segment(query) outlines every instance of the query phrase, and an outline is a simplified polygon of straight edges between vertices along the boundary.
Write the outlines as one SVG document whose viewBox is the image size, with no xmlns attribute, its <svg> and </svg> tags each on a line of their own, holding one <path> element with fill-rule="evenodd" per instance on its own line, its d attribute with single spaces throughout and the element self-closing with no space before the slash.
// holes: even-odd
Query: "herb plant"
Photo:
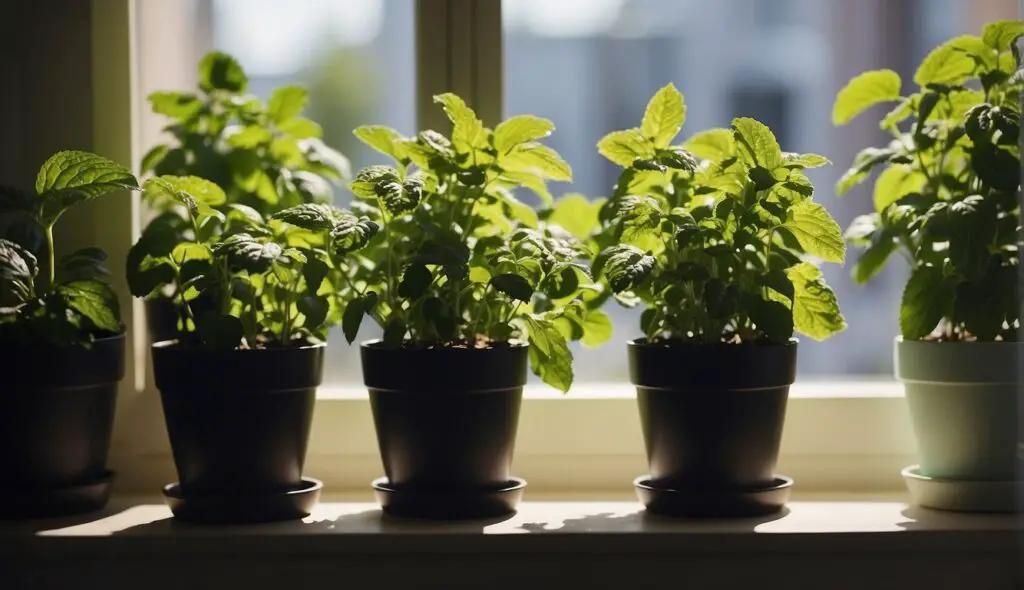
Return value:
<svg viewBox="0 0 1024 590">
<path fill-rule="evenodd" d="M 120 189 L 138 189 L 137 180 L 127 168 L 97 155 L 79 151 L 61 151 L 50 157 L 42 166 L 37 176 L 34 195 L 9 187 L 0 188 L 0 214 L 16 214 L 6 236 L 0 239 L 0 340 L 21 344 L 36 343 L 52 345 L 89 345 L 95 338 L 113 335 L 123 331 L 116 294 L 102 278 L 109 273 L 102 267 L 107 255 L 97 247 L 86 247 L 56 259 L 53 228 L 64 213 L 72 207 Z"/>
<path fill-rule="evenodd" d="M 308 101 L 307 91 L 300 86 L 288 85 L 275 89 L 266 104 L 247 93 L 248 77 L 234 58 L 221 52 L 210 52 L 199 63 L 199 92 L 155 92 L 148 97 L 153 111 L 172 120 L 165 130 L 172 138 L 169 143 L 155 146 L 142 159 L 143 174 L 199 177 L 211 181 L 223 189 L 224 200 L 212 206 L 226 214 L 236 205 L 242 205 L 265 217 L 299 204 L 329 202 L 334 194 L 332 184 L 347 180 L 350 176 L 349 163 L 344 156 L 323 143 L 320 125 L 301 115 Z M 145 201 L 157 214 L 150 224 L 172 229 L 184 240 L 191 227 L 189 217 L 177 201 L 164 192 L 143 193 Z M 174 291 L 162 294 L 176 298 Z M 216 231 L 219 227 L 212 225 L 208 231 Z"/>
<path fill-rule="evenodd" d="M 628 307 L 644 304 L 640 325 L 649 343 L 675 344 L 756 343 L 787 343 L 796 331 L 815 339 L 825 339 L 846 327 L 834 293 L 827 285 L 820 270 L 809 259 L 842 263 L 845 250 L 841 230 L 823 206 L 812 201 L 813 186 L 802 170 L 830 163 L 821 155 L 784 153 L 769 128 L 750 118 L 734 118 L 731 129 L 712 129 L 695 134 L 681 146 L 672 144 L 685 121 L 686 107 L 682 94 L 671 84 L 660 89 L 646 107 L 641 127 L 608 133 L 597 145 L 601 154 L 623 168 L 613 192 L 600 209 L 601 229 L 594 238 L 601 249 L 594 262 L 594 273 L 608 283 L 617 301 Z"/>
<path fill-rule="evenodd" d="M 901 252 L 913 269 L 902 295 L 899 326 L 905 339 L 938 338 L 944 340 L 1015 340 L 1019 323 L 1018 268 L 1019 264 L 1020 96 L 1024 83 L 1017 40 L 1024 32 L 1022 21 L 1002 21 L 985 26 L 981 37 L 969 35 L 957 37 L 936 48 L 924 59 L 913 77 L 918 91 L 902 96 L 900 75 L 890 70 L 868 71 L 854 78 L 839 92 L 833 110 L 833 123 L 843 126 L 867 108 L 880 103 L 897 103 L 879 124 L 893 136 L 888 145 L 863 149 L 836 186 L 840 195 L 868 178 L 874 168 L 882 168 L 873 188 L 874 212 L 855 219 L 846 233 L 849 242 L 863 249 L 852 273 L 856 283 L 866 283 L 882 269 L 893 252 Z"/>
<path fill-rule="evenodd" d="M 327 329 L 340 320 L 342 289 L 328 279 L 350 253 L 363 246 L 378 230 L 376 223 L 324 204 L 308 203 L 280 211 L 266 220 L 254 209 L 234 203 L 226 215 L 214 207 L 225 202 L 224 192 L 212 182 L 196 177 L 159 176 L 147 180 L 142 190 L 149 198 L 173 200 L 187 212 L 188 229 L 183 240 L 176 230 L 160 224 L 151 226 L 129 252 L 128 281 L 133 294 L 141 298 L 171 285 L 178 301 L 183 344 L 218 349 L 283 347 L 325 341 Z M 201 296 L 213 305 L 195 306 Z"/>
<path fill-rule="evenodd" d="M 429 130 L 409 138 L 381 125 L 362 127 L 354 132 L 364 143 L 394 159 L 395 166 L 371 166 L 358 173 L 350 188 L 358 200 L 355 207 L 383 226 L 381 233 L 359 256 L 362 260 L 352 278 L 358 295 L 344 311 L 343 330 L 352 343 L 366 314 L 383 328 L 385 346 L 489 348 L 527 339 L 532 370 L 548 384 L 567 392 L 573 377 L 569 341 L 582 340 L 584 345 L 596 346 L 610 337 L 610 321 L 594 304 L 601 289 L 593 284 L 586 262 L 589 252 L 584 244 L 560 226 L 541 221 L 534 210 L 517 198 L 515 191 L 528 188 L 548 206 L 553 202 L 545 182 L 571 180 L 571 169 L 556 152 L 538 141 L 554 131 L 551 121 L 530 115 L 515 116 L 488 130 L 459 96 L 445 94 L 435 97 L 453 123 L 451 137 Z"/>
</svg>

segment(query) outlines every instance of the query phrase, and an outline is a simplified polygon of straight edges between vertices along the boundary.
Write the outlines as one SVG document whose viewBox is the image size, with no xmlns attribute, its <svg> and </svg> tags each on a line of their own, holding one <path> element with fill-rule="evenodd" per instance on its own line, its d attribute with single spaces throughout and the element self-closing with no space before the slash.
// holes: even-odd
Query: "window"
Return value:
<svg viewBox="0 0 1024 590">
<path fill-rule="evenodd" d="M 554 120 L 557 128 L 550 142 L 573 165 L 574 185 L 554 188 L 600 198 L 610 190 L 616 177 L 615 166 L 599 156 L 594 145 L 605 132 L 636 126 L 648 99 L 663 83 L 676 82 L 689 105 L 683 135 L 714 126 L 727 126 L 733 116 L 752 116 L 771 126 L 785 151 L 824 153 L 835 165 L 811 172 L 818 198 L 843 225 L 870 208 L 870 183 L 839 200 L 831 187 L 859 149 L 877 138 L 868 116 L 840 135 L 831 128 L 830 115 L 834 94 L 852 75 L 871 68 L 893 67 L 908 81 L 915 66 L 932 47 L 950 36 L 976 31 L 982 22 L 969 18 L 970 0 L 899 2 L 848 2 L 844 0 L 561 0 L 503 0 L 506 114 L 531 112 Z M 824 343 L 802 338 L 799 370 L 801 377 L 892 375 L 892 339 L 905 270 L 892 267 L 866 287 L 854 285 L 846 268 L 825 268 L 849 324 L 846 331 Z M 626 380 L 626 357 L 618 343 L 638 335 L 637 314 L 609 305 L 617 331 L 611 346 L 578 352 L 578 377 L 581 381 Z"/>
</svg>

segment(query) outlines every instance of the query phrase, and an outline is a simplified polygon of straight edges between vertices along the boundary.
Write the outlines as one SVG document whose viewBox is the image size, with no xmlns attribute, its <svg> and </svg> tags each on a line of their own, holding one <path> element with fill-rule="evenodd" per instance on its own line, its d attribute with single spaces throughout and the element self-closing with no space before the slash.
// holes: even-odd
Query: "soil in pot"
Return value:
<svg viewBox="0 0 1024 590">
<path fill-rule="evenodd" d="M 763 489 L 766 493 L 780 486 L 775 470 L 783 427 L 789 387 L 795 379 L 797 345 L 795 340 L 786 345 L 658 345 L 639 340 L 629 343 L 630 377 L 637 388 L 638 404 L 650 471 L 644 486 L 713 498 L 717 494 L 749 494 Z M 688 501 L 679 504 L 694 507 L 689 511 L 700 514 L 700 501 Z"/>
<path fill-rule="evenodd" d="M 101 508 L 105 503 L 112 477 L 106 466 L 112 431 L 118 384 L 124 374 L 125 335 L 96 339 L 89 347 L 26 346 L 8 343 L 0 344 L 0 371 L 6 383 L 0 397 L 0 496 L 10 496 L 19 505 L 18 512 L 39 516 L 66 514 Z M 92 490 L 87 502 L 74 492 L 79 488 Z"/>
<path fill-rule="evenodd" d="M 514 510 L 517 494 L 500 494 L 503 490 L 522 489 L 521 480 L 513 480 L 511 469 L 523 387 L 526 381 L 528 356 L 525 344 L 484 348 L 392 348 L 375 341 L 361 345 L 364 382 L 369 389 L 372 411 L 387 482 L 378 492 L 412 494 L 410 505 L 431 505 L 429 498 L 442 498 L 446 495 L 499 495 L 510 498 L 508 511 Z M 445 509 L 424 510 L 424 517 L 444 517 Z"/>
<path fill-rule="evenodd" d="M 165 341 L 152 346 L 155 380 L 160 392 L 182 497 L 285 496 L 304 487 L 302 475 L 317 388 L 322 379 L 325 345 L 244 350 L 212 351 Z"/>
</svg>

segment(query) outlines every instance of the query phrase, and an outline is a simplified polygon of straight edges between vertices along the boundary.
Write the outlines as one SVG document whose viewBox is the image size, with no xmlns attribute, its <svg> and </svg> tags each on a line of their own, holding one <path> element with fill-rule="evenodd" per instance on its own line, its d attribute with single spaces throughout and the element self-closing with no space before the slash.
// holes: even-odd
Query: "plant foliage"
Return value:
<svg viewBox="0 0 1024 590">
<path fill-rule="evenodd" d="M 599 153 L 623 168 L 613 192 L 600 206 L 601 229 L 593 238 L 599 249 L 592 270 L 609 286 L 618 302 L 629 307 L 642 303 L 641 328 L 649 342 L 680 343 L 787 343 L 796 331 L 820 341 L 846 327 L 834 293 L 812 261 L 844 262 L 845 247 L 840 228 L 824 208 L 812 200 L 813 186 L 802 170 L 829 164 L 824 156 L 783 152 L 769 128 L 750 118 L 735 118 L 730 129 L 713 129 L 697 133 L 680 146 L 672 144 L 686 120 L 684 96 L 671 84 L 659 90 L 649 102 L 640 127 L 609 133 L 598 144 Z"/>
<path fill-rule="evenodd" d="M 184 344 L 216 349 L 254 348 L 299 345 L 324 341 L 329 327 L 340 322 L 343 303 L 349 292 L 345 284 L 351 271 L 348 255 L 363 246 L 379 229 L 375 222 L 321 203 L 304 203 L 278 212 L 265 220 L 259 212 L 242 204 L 231 204 L 227 214 L 214 207 L 225 202 L 224 192 L 212 182 L 196 177 L 161 176 L 148 179 L 142 188 L 147 198 L 173 200 L 186 212 L 185 227 L 179 227 L 182 218 L 172 213 L 156 218 L 128 253 L 127 276 L 131 294 L 141 298 L 172 287 L 179 312 L 179 326 Z"/>
<path fill-rule="evenodd" d="M 532 370 L 547 383 L 565 392 L 572 383 L 572 356 L 567 342 L 581 340 L 586 346 L 598 346 L 610 337 L 610 321 L 598 308 L 600 289 L 593 284 L 586 260 L 590 254 L 581 240 L 550 220 L 544 221 L 516 194 L 527 189 L 548 206 L 552 201 L 546 182 L 571 180 L 571 169 L 556 152 L 539 141 L 553 132 L 554 126 L 549 120 L 529 115 L 513 116 L 490 130 L 462 100 L 452 93 L 434 97 L 453 123 L 450 137 L 429 129 L 409 138 L 385 126 L 363 126 L 354 132 L 364 143 L 395 160 L 394 166 L 372 166 L 359 172 L 351 185 L 359 210 L 381 224 L 384 230 L 361 253 L 355 284 L 361 295 L 345 309 L 343 328 L 350 343 L 356 338 L 363 316 L 369 316 L 384 329 L 384 345 L 431 347 L 490 347 L 527 339 Z"/>
<path fill-rule="evenodd" d="M 102 278 L 109 273 L 103 267 L 107 255 L 96 247 L 86 247 L 56 259 L 54 247 L 53 227 L 67 210 L 119 189 L 138 189 L 138 181 L 127 168 L 100 156 L 82 151 L 61 151 L 48 158 L 37 174 L 34 194 L 7 187 L 0 187 L 0 214 L 12 214 L 17 216 L 0 242 L 0 340 L 22 344 L 37 343 L 53 345 L 88 345 L 96 338 L 123 332 L 116 294 Z"/>
<path fill-rule="evenodd" d="M 862 149 L 836 187 L 840 194 L 869 179 L 872 172 L 879 168 L 873 190 L 874 212 L 856 218 L 846 232 L 847 240 L 862 250 L 852 273 L 856 282 L 865 283 L 879 273 L 894 252 L 902 253 L 913 269 L 901 299 L 900 326 L 904 339 L 940 338 L 951 340 L 1016 339 L 1019 316 L 1017 269 L 1019 262 L 1020 94 L 1024 84 L 1017 41 L 1024 32 L 1024 21 L 1002 21 L 986 25 L 981 36 L 964 35 L 947 41 L 928 54 L 913 76 L 917 90 L 902 96 L 900 76 L 888 69 L 864 73 L 852 79 L 836 98 L 832 120 L 843 125 L 874 104 L 887 103 L 894 105 L 879 125 L 893 137 L 885 146 Z"/>
</svg>

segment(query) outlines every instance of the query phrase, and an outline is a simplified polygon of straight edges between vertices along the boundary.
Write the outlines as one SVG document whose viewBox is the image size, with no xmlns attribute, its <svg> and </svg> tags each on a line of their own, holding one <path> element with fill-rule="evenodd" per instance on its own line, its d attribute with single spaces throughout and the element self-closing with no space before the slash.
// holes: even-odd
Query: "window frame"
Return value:
<svg viewBox="0 0 1024 590">
<path fill-rule="evenodd" d="M 898 470 L 913 462 L 915 447 L 901 387 L 893 379 L 869 380 L 800 381 L 792 388 L 778 471 L 797 479 L 799 491 L 877 492 L 903 489 Z M 632 385 L 625 383 L 579 384 L 565 397 L 542 388 L 527 387 L 519 428 L 515 472 L 528 480 L 534 492 L 604 497 L 631 493 L 630 482 L 646 468 Z M 489 126 L 495 124 L 503 114 L 503 60 L 501 0 L 416 0 L 416 32 L 416 43 L 418 126 L 447 126 L 431 98 L 436 93 L 451 90 L 463 95 Z M 138 62 L 140 34 L 136 12 L 138 0 L 92 0 L 93 149 L 136 166 L 144 150 L 138 137 L 147 109 L 136 82 L 141 71 L 153 65 Z M 159 395 L 153 384 L 141 302 L 132 298 L 118 272 L 114 274 L 131 340 L 127 375 L 121 386 L 110 463 L 119 473 L 120 493 L 152 493 L 174 478 L 174 468 L 163 420 Z M 382 473 L 366 391 L 358 387 L 327 383 L 319 389 L 305 472 L 322 480 L 334 492 L 368 492 L 369 481 Z M 139 234 L 139 199 L 133 195 L 130 208 L 111 198 L 81 212 L 79 228 L 95 243 L 111 253 L 111 268 L 121 268 L 127 249 Z"/>
</svg>

